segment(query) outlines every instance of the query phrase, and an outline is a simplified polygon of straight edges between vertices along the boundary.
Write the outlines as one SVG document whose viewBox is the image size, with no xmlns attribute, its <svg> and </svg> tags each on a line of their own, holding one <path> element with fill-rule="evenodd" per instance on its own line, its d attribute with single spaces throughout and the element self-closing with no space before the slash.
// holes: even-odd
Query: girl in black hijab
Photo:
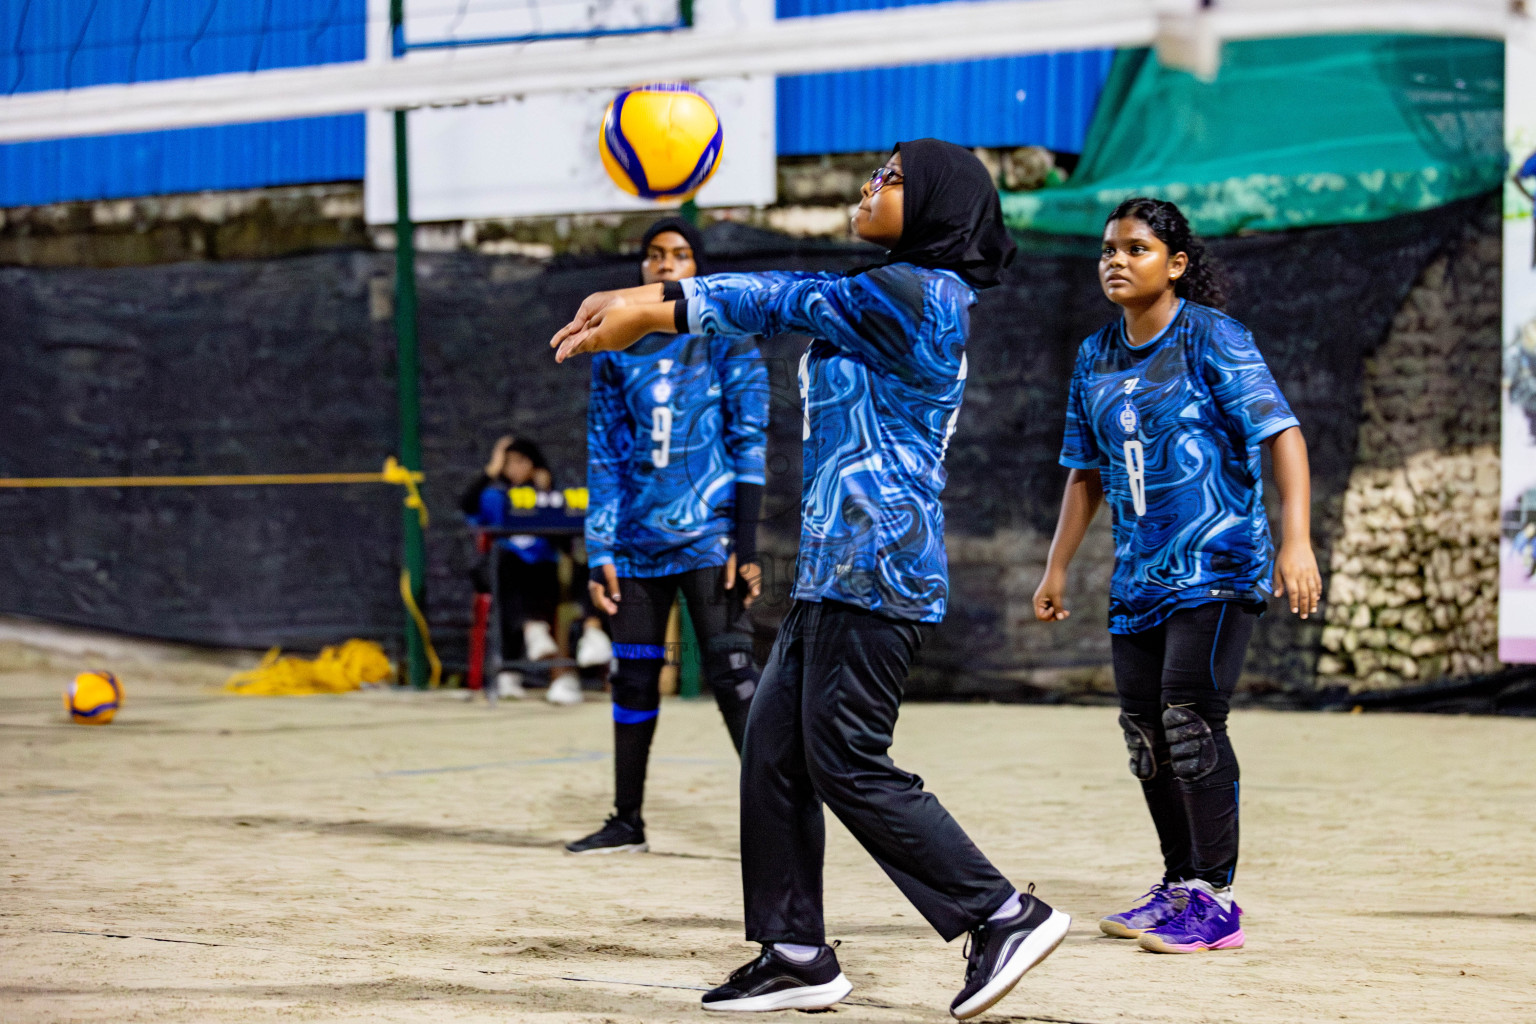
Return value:
<svg viewBox="0 0 1536 1024">
<path fill-rule="evenodd" d="M 742 758 L 741 839 L 747 937 L 763 944 L 762 954 L 702 998 L 705 1009 L 734 1011 L 830 1007 L 852 989 L 825 939 L 822 913 L 823 803 L 829 806 L 946 941 L 970 932 L 965 981 L 950 1010 L 962 1020 L 991 1007 L 1064 938 L 1069 917 L 1008 883 L 917 776 L 897 768 L 888 754 L 907 671 L 927 632 L 946 613 L 948 589 L 942 506 L 943 458 L 958 419 L 967 372 L 965 345 L 977 290 L 995 285 L 1014 254 L 990 176 L 973 154 L 948 142 L 926 139 L 902 144 L 864 186 L 852 226 L 858 236 L 889 249 L 882 264 L 847 275 L 788 273 L 723 274 L 590 296 L 552 343 L 562 360 L 575 353 L 625 348 L 651 331 L 771 335 L 793 331 L 813 336 L 799 371 L 804 417 L 802 533 L 793 597 L 753 700 Z"/>
<path fill-rule="evenodd" d="M 641 239 L 640 246 L 643 266 L 668 260 L 692 264 L 683 272 L 675 274 L 652 273 L 651 277 L 680 278 L 696 276 L 705 272 L 704 268 L 705 248 L 702 233 L 692 224 L 680 217 L 671 216 L 661 218 L 647 228 Z M 683 244 L 678 244 L 677 239 L 663 238 L 668 234 L 674 234 L 680 237 Z"/>
<path fill-rule="evenodd" d="M 998 194 L 987 170 L 969 150 L 937 139 L 921 139 L 897 145 L 888 167 L 895 166 L 903 198 L 903 229 L 882 265 L 901 263 L 954 272 L 977 290 L 998 285 L 1002 270 L 1010 265 L 1017 249 L 1003 222 Z"/>
</svg>

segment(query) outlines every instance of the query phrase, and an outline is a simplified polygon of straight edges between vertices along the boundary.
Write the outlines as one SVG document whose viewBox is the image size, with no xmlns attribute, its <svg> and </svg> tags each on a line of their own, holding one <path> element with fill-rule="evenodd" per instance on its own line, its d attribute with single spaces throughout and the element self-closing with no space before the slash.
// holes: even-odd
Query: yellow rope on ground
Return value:
<svg viewBox="0 0 1536 1024">
<path fill-rule="evenodd" d="M 430 668 L 429 688 L 437 689 L 441 682 L 442 666 L 431 639 L 429 626 L 412 593 L 411 578 L 408 570 L 402 570 L 400 578 L 400 593 L 421 637 Z"/>
<path fill-rule="evenodd" d="M 373 641 L 352 639 L 337 647 L 325 647 L 314 660 L 293 656 L 282 656 L 279 648 L 272 648 L 255 669 L 234 674 L 225 684 L 224 690 L 241 695 L 265 696 L 307 695 L 353 691 L 368 683 L 388 682 L 393 675 L 393 669 L 381 646 Z"/>
</svg>

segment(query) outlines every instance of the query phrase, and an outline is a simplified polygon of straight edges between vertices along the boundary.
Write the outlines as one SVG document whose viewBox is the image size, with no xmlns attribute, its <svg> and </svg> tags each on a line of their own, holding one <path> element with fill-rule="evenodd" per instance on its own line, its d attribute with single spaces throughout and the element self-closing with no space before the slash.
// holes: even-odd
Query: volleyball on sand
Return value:
<svg viewBox="0 0 1536 1024">
<path fill-rule="evenodd" d="M 79 724 L 99 725 L 111 722 L 120 708 L 123 700 L 123 689 L 115 675 L 105 671 L 88 671 L 79 674 L 64 693 L 64 704 L 72 720 Z"/>
<path fill-rule="evenodd" d="M 721 159 L 723 135 L 718 116 L 710 100 L 686 83 L 658 83 L 620 91 L 607 108 L 600 133 L 599 150 L 604 167 L 617 186 L 629 194 L 656 200 L 688 198 L 707 182 L 715 172 Z"/>
</svg>

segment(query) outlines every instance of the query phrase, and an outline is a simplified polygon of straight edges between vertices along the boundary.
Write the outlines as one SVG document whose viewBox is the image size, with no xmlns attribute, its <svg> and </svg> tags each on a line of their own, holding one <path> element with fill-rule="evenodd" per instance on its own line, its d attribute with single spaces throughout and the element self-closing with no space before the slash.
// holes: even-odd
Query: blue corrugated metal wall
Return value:
<svg viewBox="0 0 1536 1024">
<path fill-rule="evenodd" d="M 366 0 L 0 0 L 0 92 L 10 93 L 162 79 L 363 59 Z M 362 178 L 364 163 L 364 116 L 356 115 L 0 146 L 0 207 L 61 201 Z"/>
<path fill-rule="evenodd" d="M 886 149 L 899 140 L 932 136 L 971 146 L 1041 145 L 1058 151 L 1078 152 L 1113 58 L 1114 50 L 1092 50 L 918 66 L 782 77 L 778 81 L 777 150 L 786 155 Z M 900 7 L 934 0 L 777 0 L 778 17 L 812 16 L 854 10 Z"/>
</svg>

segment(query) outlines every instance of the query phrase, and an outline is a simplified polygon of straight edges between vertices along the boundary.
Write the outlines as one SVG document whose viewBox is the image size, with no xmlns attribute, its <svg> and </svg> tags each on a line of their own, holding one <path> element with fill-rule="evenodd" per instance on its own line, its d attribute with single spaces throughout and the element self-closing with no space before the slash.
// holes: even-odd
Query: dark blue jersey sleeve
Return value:
<svg viewBox="0 0 1536 1024">
<path fill-rule="evenodd" d="M 1075 362 L 1069 389 L 1064 436 L 1059 464 L 1072 469 L 1097 469 L 1102 467 L 1104 460 L 1092 428 L 1092 421 L 1085 406 L 1084 391 L 1086 384 L 1084 375 L 1085 361 L 1081 353 Z"/>
<path fill-rule="evenodd" d="M 713 339 L 713 354 L 716 375 L 721 382 L 724 444 L 738 483 L 765 484 L 766 433 L 769 417 L 769 394 L 767 369 L 759 351 L 756 336 L 739 335 Z"/>
<path fill-rule="evenodd" d="M 1251 447 L 1299 423 L 1258 349 L 1250 332 L 1231 320 L 1221 322 L 1221 329 L 1211 331 L 1203 355 L 1202 371 L 1213 398 L 1236 432 Z"/>
<path fill-rule="evenodd" d="M 593 360 L 588 416 L 588 478 L 589 506 L 585 521 L 585 535 L 589 565 L 593 567 L 613 563 L 618 521 L 622 505 L 623 483 L 633 452 L 633 431 L 614 362 L 607 353 L 600 353 Z"/>
<path fill-rule="evenodd" d="M 713 334 L 761 334 L 767 336 L 790 332 L 809 334 L 862 361 L 877 372 L 905 380 L 923 372 L 925 360 L 912 358 L 918 336 L 914 326 L 922 322 L 926 279 L 899 263 L 852 276 L 774 272 L 712 275 L 683 281 L 690 331 Z M 960 318 L 968 317 L 968 302 L 952 303 Z M 967 333 L 968 323 L 956 326 L 960 337 Z"/>
</svg>

